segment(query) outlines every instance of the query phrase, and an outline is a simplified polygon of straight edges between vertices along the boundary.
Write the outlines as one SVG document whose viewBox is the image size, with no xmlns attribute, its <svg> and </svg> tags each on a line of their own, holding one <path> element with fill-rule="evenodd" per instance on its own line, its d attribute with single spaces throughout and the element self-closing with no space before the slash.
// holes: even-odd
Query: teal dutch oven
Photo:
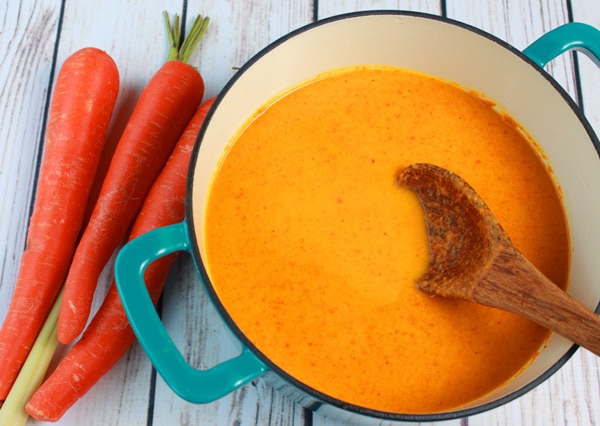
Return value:
<svg viewBox="0 0 600 426">
<path fill-rule="evenodd" d="M 596 258 L 600 250 L 600 227 L 596 225 L 600 212 L 600 166 L 598 138 L 576 104 L 543 68 L 556 56 L 573 49 L 582 50 L 598 63 L 600 56 L 600 31 L 583 23 L 569 23 L 544 35 L 522 52 L 489 34 L 459 22 L 435 16 L 409 12 L 373 11 L 343 15 L 316 22 L 293 32 L 264 49 L 239 70 L 217 98 L 203 126 L 193 153 L 188 179 L 186 221 L 154 230 L 126 244 L 117 257 L 115 269 L 117 285 L 126 311 L 138 340 L 164 381 L 181 397 L 195 403 L 209 403 L 260 377 L 305 407 L 345 421 L 368 423 L 382 420 L 427 421 L 465 417 L 496 407 L 518 397 L 541 383 L 566 363 L 578 347 L 560 336 L 552 335 L 544 348 L 531 364 L 514 379 L 490 394 L 459 409 L 446 412 L 423 414 L 382 412 L 352 405 L 323 393 L 301 382 L 276 365 L 246 338 L 229 315 L 212 286 L 204 262 L 203 231 L 204 207 L 212 175 L 227 145 L 250 116 L 274 97 L 327 70 L 354 64 L 382 64 L 407 68 L 455 82 L 484 94 L 502 106 L 542 147 L 561 187 L 568 220 L 572 251 L 569 293 L 590 309 L 597 310 L 600 299 L 600 263 Z M 176 251 L 191 252 L 201 280 L 213 303 L 243 347 L 240 354 L 209 369 L 199 370 L 189 365 L 166 332 L 145 288 L 144 270 L 154 260 Z"/>
</svg>

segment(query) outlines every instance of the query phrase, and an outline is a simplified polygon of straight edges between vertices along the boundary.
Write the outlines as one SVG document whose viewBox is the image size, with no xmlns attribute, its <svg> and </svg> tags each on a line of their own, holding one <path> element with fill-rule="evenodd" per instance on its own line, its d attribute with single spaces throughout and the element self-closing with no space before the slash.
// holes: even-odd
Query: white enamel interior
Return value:
<svg viewBox="0 0 600 426">
<path fill-rule="evenodd" d="M 591 309 L 595 309 L 600 299 L 600 262 L 596 258 L 600 250 L 600 227 L 596 222 L 600 216 L 600 162 L 591 139 L 582 123 L 566 101 L 540 71 L 510 50 L 488 38 L 458 25 L 421 16 L 390 14 L 374 14 L 357 16 L 330 22 L 300 33 L 275 46 L 237 76 L 234 84 L 229 87 L 209 122 L 201 142 L 193 178 L 193 211 L 198 241 L 203 241 L 202 230 L 205 199 L 212 174 L 225 147 L 243 124 L 260 106 L 290 88 L 326 70 L 353 64 L 384 64 L 412 69 L 438 76 L 484 93 L 503 107 L 541 145 L 547 156 L 562 189 L 569 222 L 573 249 L 569 292 Z M 491 401 L 506 395 L 529 383 L 554 365 L 572 345 L 560 336 L 552 336 L 548 346 L 527 369 L 509 384 L 471 406 Z M 202 256 L 204 248 L 199 247 Z"/>
</svg>

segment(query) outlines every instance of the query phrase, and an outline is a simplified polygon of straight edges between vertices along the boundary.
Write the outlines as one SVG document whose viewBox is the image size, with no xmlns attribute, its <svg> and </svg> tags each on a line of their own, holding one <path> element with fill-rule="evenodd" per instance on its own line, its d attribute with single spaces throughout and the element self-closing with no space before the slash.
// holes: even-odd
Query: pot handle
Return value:
<svg viewBox="0 0 600 426">
<path fill-rule="evenodd" d="M 566 51 L 573 49 L 581 51 L 591 58 L 600 67 L 600 31 L 594 27 L 583 23 L 574 22 L 565 24 L 554 29 L 545 34 L 528 46 L 523 52 L 527 56 L 542 68 L 546 66 L 550 61 Z"/>
<path fill-rule="evenodd" d="M 145 285 L 144 278 L 145 269 L 152 261 L 177 251 L 191 251 L 191 244 L 188 237 L 186 221 L 156 229 L 130 241 L 120 251 L 115 262 L 115 272 L 116 284 L 125 310 L 135 334 L 152 363 L 166 383 L 182 398 L 195 403 L 208 403 L 216 400 L 258 377 L 268 370 L 265 364 L 256 357 L 248 348 L 244 347 L 240 355 L 225 361 L 209 369 L 203 370 L 195 369 L 188 364 L 168 334 L 159 317 Z"/>
</svg>

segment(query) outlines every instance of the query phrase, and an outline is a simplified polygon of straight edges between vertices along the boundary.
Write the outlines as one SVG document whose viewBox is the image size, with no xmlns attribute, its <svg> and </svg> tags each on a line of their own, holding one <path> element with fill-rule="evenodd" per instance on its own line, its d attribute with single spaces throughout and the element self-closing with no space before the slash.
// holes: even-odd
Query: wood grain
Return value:
<svg viewBox="0 0 600 426">
<path fill-rule="evenodd" d="M 0 117 L 2 124 L 0 128 L 0 158 L 2 162 L 0 169 L 0 205 L 3 213 L 0 217 L 0 311 L 5 313 L 13 290 L 21 254 L 24 247 L 26 228 L 29 215 L 38 158 L 40 154 L 40 142 L 52 68 L 52 54 L 57 31 L 58 11 L 55 7 L 39 6 L 27 3 L 22 5 L 7 2 L 1 6 L 3 14 L 0 46 L 3 56 L 0 72 Z"/>
</svg>

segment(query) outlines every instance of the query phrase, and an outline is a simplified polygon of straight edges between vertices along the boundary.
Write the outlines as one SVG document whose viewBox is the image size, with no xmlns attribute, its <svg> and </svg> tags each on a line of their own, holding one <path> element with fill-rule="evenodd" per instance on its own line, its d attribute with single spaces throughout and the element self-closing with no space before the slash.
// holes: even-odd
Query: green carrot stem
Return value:
<svg viewBox="0 0 600 426">
<path fill-rule="evenodd" d="M 171 25 L 169 14 L 165 11 L 163 14 L 167 31 L 167 34 L 170 46 L 167 60 L 178 60 L 187 63 L 189 60 L 194 50 L 206 31 L 209 21 L 208 17 L 197 16 L 189 32 L 185 39 L 181 42 L 181 27 L 179 15 L 175 14 Z"/>
<path fill-rule="evenodd" d="M 209 21 L 209 17 L 204 17 L 198 16 L 195 21 L 188 35 L 183 42 L 180 48 L 180 60 L 187 63 L 197 45 L 205 33 L 207 29 Z"/>
<path fill-rule="evenodd" d="M 163 15 L 167 32 L 167 36 L 170 46 L 167 58 L 170 60 L 177 58 L 179 50 L 180 40 L 180 27 L 178 14 L 174 16 L 174 22 L 171 26 L 170 18 L 168 12 L 164 10 Z"/>
<path fill-rule="evenodd" d="M 4 403 L 0 409 L 0 425 L 9 425 L 13 426 L 26 425 L 28 416 L 25 410 L 25 406 L 33 394 L 38 388 L 46 374 L 50 363 L 55 353 L 58 343 L 57 336 L 57 323 L 64 287 L 63 287 L 56 300 L 43 326 Z"/>
</svg>

